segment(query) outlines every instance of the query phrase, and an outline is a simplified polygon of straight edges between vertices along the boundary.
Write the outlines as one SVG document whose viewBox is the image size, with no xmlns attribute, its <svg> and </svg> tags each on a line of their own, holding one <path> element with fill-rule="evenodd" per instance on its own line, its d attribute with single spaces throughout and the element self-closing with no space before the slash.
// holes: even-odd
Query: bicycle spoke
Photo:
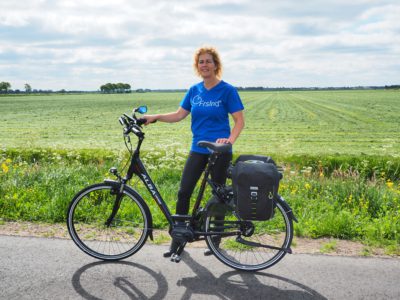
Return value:
<svg viewBox="0 0 400 300">
<path fill-rule="evenodd" d="M 116 197 L 115 193 L 111 193 L 111 186 L 106 184 L 100 184 L 83 191 L 75 199 L 70 207 L 68 215 L 68 228 L 72 238 L 75 242 L 82 250 L 95 257 L 107 260 L 115 260 L 127 257 L 136 252 L 144 243 L 147 237 L 148 231 L 148 223 L 146 214 L 140 201 L 128 193 L 123 194 L 119 207 L 108 227 L 106 222 L 112 214 Z"/>
<path fill-rule="evenodd" d="M 210 235 L 206 237 L 207 244 L 213 251 L 217 258 L 226 264 L 234 268 L 242 270 L 259 270 L 267 268 L 279 261 L 286 253 L 290 252 L 289 248 L 292 238 L 293 231 L 291 218 L 289 218 L 281 205 L 277 205 L 276 212 L 273 219 L 266 221 L 245 221 L 239 220 L 233 211 L 226 213 L 223 221 L 216 220 L 216 216 L 212 214 L 207 217 L 206 222 L 206 232 L 220 232 L 225 234 L 235 231 L 240 227 L 244 231 L 232 237 L 225 237 L 221 234 L 221 243 L 216 243 Z"/>
</svg>

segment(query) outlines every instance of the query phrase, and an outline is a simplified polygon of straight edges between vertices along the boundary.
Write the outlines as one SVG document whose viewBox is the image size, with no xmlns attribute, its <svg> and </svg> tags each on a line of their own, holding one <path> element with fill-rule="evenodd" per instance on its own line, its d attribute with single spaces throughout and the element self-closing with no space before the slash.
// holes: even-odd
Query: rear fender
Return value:
<svg viewBox="0 0 400 300">
<path fill-rule="evenodd" d="M 291 219 L 298 223 L 298 221 L 293 212 L 291 208 L 288 203 L 284 200 L 284 198 L 279 195 L 278 196 L 277 203 L 278 201 L 280 205 L 281 204 L 285 211 Z"/>
</svg>

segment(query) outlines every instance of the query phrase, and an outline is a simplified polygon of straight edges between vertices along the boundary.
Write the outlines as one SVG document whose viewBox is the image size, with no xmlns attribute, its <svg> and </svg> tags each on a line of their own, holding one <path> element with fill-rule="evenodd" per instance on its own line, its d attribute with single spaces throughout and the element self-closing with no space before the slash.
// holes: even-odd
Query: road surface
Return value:
<svg viewBox="0 0 400 300">
<path fill-rule="evenodd" d="M 369 258 L 295 254 L 286 256 L 282 261 L 272 268 L 256 273 L 238 272 L 222 264 L 213 256 L 204 257 L 202 248 L 188 248 L 180 264 L 174 263 L 162 257 L 162 252 L 166 250 L 166 246 L 145 245 L 138 253 L 124 261 L 113 263 L 105 263 L 92 258 L 80 251 L 71 240 L 5 236 L 0 236 L 0 299 L 297 299 L 400 299 L 400 258 Z"/>
</svg>

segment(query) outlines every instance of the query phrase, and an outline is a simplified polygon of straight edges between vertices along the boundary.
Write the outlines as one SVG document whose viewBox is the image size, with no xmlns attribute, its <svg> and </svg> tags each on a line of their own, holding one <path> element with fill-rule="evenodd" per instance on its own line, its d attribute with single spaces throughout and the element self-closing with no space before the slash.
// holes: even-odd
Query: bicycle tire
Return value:
<svg viewBox="0 0 400 300">
<path fill-rule="evenodd" d="M 289 251 L 293 236 L 293 221 L 279 201 L 276 204 L 274 217 L 267 221 L 243 221 L 238 218 L 233 207 L 220 203 L 214 203 L 208 208 L 205 223 L 205 231 L 209 233 L 212 232 L 238 232 L 240 227 L 244 224 L 252 224 L 254 231 L 248 236 L 235 235 L 220 238 L 216 235 L 212 236 L 206 236 L 206 242 L 209 248 L 221 262 L 235 269 L 245 271 L 259 271 L 270 267 L 278 263 Z M 269 246 L 275 247 L 279 249 L 266 248 Z M 224 217 L 220 218 L 222 210 Z M 219 210 L 219 214 L 214 212 Z M 251 246 L 256 244 L 260 246 Z M 224 225 L 221 227 L 222 221 Z M 237 238 L 240 236 L 242 240 Z"/>
<path fill-rule="evenodd" d="M 126 258 L 137 252 L 145 243 L 149 234 L 149 220 L 151 222 L 151 216 L 147 205 L 138 193 L 132 190 L 124 189 L 119 209 L 111 224 L 108 227 L 105 223 L 111 214 L 114 204 L 116 196 L 115 185 L 108 183 L 101 183 L 89 186 L 81 191 L 74 197 L 69 206 L 67 216 L 67 225 L 70 236 L 77 246 L 84 252 L 93 257 L 103 260 L 110 261 L 114 261 Z"/>
</svg>

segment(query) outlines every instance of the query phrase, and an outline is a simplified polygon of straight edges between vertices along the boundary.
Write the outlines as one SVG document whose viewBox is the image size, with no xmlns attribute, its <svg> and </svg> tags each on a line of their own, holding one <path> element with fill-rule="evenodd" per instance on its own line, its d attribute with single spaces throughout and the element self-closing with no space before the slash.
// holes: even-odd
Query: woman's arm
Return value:
<svg viewBox="0 0 400 300">
<path fill-rule="evenodd" d="M 188 116 L 190 112 L 186 110 L 181 107 L 180 106 L 176 112 L 162 114 L 148 115 L 144 115 L 143 118 L 144 118 L 148 121 L 144 124 L 147 125 L 156 121 L 166 122 L 169 123 L 178 122 L 182 120 Z"/>
<path fill-rule="evenodd" d="M 230 138 L 222 138 L 217 140 L 216 142 L 219 143 L 227 143 L 234 144 L 241 132 L 244 127 L 244 116 L 243 111 L 239 111 L 232 114 L 232 115 L 234 122 L 234 126 L 229 137 Z"/>
</svg>

